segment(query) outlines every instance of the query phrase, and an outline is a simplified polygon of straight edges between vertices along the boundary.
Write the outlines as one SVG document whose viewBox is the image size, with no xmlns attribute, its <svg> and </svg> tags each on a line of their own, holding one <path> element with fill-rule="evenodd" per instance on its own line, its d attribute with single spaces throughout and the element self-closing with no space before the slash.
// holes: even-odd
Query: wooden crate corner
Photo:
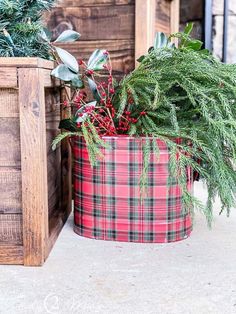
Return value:
<svg viewBox="0 0 236 314">
<path fill-rule="evenodd" d="M 57 134 L 58 125 L 61 115 L 60 105 L 63 94 L 63 90 L 59 83 L 51 79 L 50 73 L 54 66 L 53 62 L 35 58 L 0 58 L 0 120 L 2 128 L 0 134 L 0 192 L 1 196 L 0 203 L 0 264 L 21 264 L 29 266 L 37 266 L 42 265 L 47 257 L 71 210 L 71 155 L 69 145 L 64 142 L 54 153 L 51 148 L 52 139 Z"/>
</svg>

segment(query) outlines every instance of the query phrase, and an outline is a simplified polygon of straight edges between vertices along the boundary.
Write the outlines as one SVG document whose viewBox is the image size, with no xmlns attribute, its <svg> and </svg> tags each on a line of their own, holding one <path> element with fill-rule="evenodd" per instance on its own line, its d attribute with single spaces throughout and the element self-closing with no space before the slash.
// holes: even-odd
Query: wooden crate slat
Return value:
<svg viewBox="0 0 236 314">
<path fill-rule="evenodd" d="M 10 169 L 6 170 L 6 168 L 1 168 L 0 166 L 0 214 L 7 213 L 5 214 L 16 213 L 22 213 L 21 192 L 21 171 L 19 170 Z"/>
<path fill-rule="evenodd" d="M 50 70 L 46 69 L 45 68 L 43 72 L 44 74 L 44 87 L 46 88 L 60 86 L 60 81 L 57 79 L 52 78 L 51 75 L 51 68 Z"/>
<path fill-rule="evenodd" d="M 17 73 L 16 68 L 7 67 L 1 68 L 0 66 L 0 87 L 3 88 L 3 87 L 10 88 L 16 88 L 17 86 Z"/>
<path fill-rule="evenodd" d="M 0 126 L 1 124 L 0 133 L 0 167 L 11 167 L 9 166 L 16 167 L 20 167 L 21 160 L 20 149 L 20 131 L 19 118 L 1 118 L 0 116 Z"/>
<path fill-rule="evenodd" d="M 57 149 L 57 150 L 48 154 L 47 161 L 48 177 L 47 175 L 48 181 L 48 202 L 49 216 L 56 210 L 58 210 L 60 206 L 61 200 L 61 159 L 60 148 Z"/>
<path fill-rule="evenodd" d="M 24 261 L 23 258 L 23 246 L 11 245 L 6 245 L 8 246 L 2 245 L 0 245 L 0 264 L 11 265 L 13 264 L 18 265 L 22 265 Z"/>
<path fill-rule="evenodd" d="M 0 57 L 0 68 L 3 67 L 3 68 L 8 67 L 12 67 L 16 69 L 17 68 L 36 68 L 36 67 L 40 68 L 49 69 L 53 69 L 54 67 L 54 62 L 47 60 L 46 60 L 39 58 L 32 58 L 20 57 L 16 57 L 10 58 Z"/>
<path fill-rule="evenodd" d="M 22 189 L 23 228 L 24 250 L 24 264 L 33 266 L 43 264 L 45 252 L 45 241 L 48 237 L 48 221 L 47 182 L 47 165 L 46 142 L 45 100 L 44 87 L 44 74 L 42 69 L 34 68 L 27 69 L 21 67 L 18 71 L 19 75 L 19 95 L 20 117 L 21 143 L 21 149 Z M 27 88 L 30 84 L 31 88 Z"/>
<path fill-rule="evenodd" d="M 133 5 L 105 6 L 97 7 L 96 5 L 91 7 L 81 7 L 79 5 L 76 7 L 72 7 L 68 6 L 63 8 L 57 7 L 45 16 L 46 18 L 47 25 L 52 32 L 54 40 L 64 30 L 70 28 L 76 30 L 82 34 L 80 41 L 87 40 L 107 40 L 134 39 L 134 16 L 135 10 Z"/>
<path fill-rule="evenodd" d="M 128 73 L 134 69 L 134 56 L 135 44 L 134 39 L 127 40 L 126 38 L 122 40 L 99 40 L 83 41 L 73 42 L 75 43 L 60 44 L 60 48 L 61 47 L 67 50 L 71 53 L 78 59 L 82 57 L 84 60 L 88 60 L 92 52 L 96 49 L 102 48 L 108 50 L 110 54 L 112 62 L 112 65 L 114 72 Z"/>
<path fill-rule="evenodd" d="M 19 117 L 18 95 L 18 90 L 11 88 L 0 88 L 0 116 L 1 118 L 6 117 Z M 1 83 L 0 81 L 0 86 L 2 86 Z M 1 68 L 0 71 L 1 73 Z"/>
<path fill-rule="evenodd" d="M 11 83 L 0 80 L 0 122 L 1 126 L 0 139 L 0 258 L 0 264 L 23 264 L 27 266 L 37 266 L 42 265 L 59 232 L 71 210 L 71 165 L 66 158 L 71 155 L 60 145 L 54 153 L 51 149 L 51 142 L 58 132 L 58 126 L 61 114 L 60 104 L 61 100 L 61 87 L 59 81 L 51 80 L 50 73 L 55 63 L 35 58 L 0 58 L 0 73 L 15 73 Z M 56 225 L 54 236 L 49 238 L 49 220 L 52 216 Z M 13 88 L 5 85 L 15 86 Z M 65 185 L 65 178 L 68 179 Z"/>
<path fill-rule="evenodd" d="M 0 241 L 1 245 L 6 244 L 17 245 L 21 245 L 23 244 L 22 231 L 22 215 L 18 214 L 10 214 L 8 215 L 4 214 L 0 214 Z"/>
<path fill-rule="evenodd" d="M 167 34 L 170 34 L 171 32 L 171 27 L 170 23 L 171 19 L 170 13 L 171 7 L 171 1 L 169 0 L 156 0 L 156 17 L 155 30 L 159 32 L 163 32 Z"/>
<path fill-rule="evenodd" d="M 96 6 L 100 6 L 117 5 L 121 5 L 134 4 L 135 2 L 135 0 L 92 0 L 94 1 L 88 0 L 79 0 L 79 5 L 80 7 L 85 6 L 85 7 Z M 57 6 L 58 7 L 69 7 L 67 6 L 74 7 L 78 7 L 78 1 L 74 0 L 64 0 L 60 2 L 59 2 Z"/>
<path fill-rule="evenodd" d="M 177 32 L 179 31 L 179 27 L 180 21 L 179 22 L 180 16 L 179 10 L 180 4 L 180 0 L 173 0 L 171 1 L 170 14 L 170 32 L 173 33 Z"/>
<path fill-rule="evenodd" d="M 142 55 L 147 54 L 148 50 L 153 44 L 155 36 L 155 31 L 156 9 L 156 0 L 145 0 L 147 1 L 140 0 L 136 0 L 135 5 L 135 60 L 136 60 Z"/>
</svg>

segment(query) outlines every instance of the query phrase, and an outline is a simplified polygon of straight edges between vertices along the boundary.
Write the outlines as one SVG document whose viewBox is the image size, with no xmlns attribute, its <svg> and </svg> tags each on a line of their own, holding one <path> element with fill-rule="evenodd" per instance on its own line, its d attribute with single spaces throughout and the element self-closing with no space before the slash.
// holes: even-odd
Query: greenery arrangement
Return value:
<svg viewBox="0 0 236 314">
<path fill-rule="evenodd" d="M 184 32 L 173 34 L 167 37 L 162 33 L 157 34 L 154 46 L 150 48 L 149 53 L 139 59 L 140 65 L 118 84 L 112 76 L 112 70 L 109 53 L 103 50 L 96 50 L 92 55 L 87 63 L 82 60 L 77 61 L 74 57 L 67 52 L 59 48 L 52 47 L 55 56 L 59 64 L 52 74 L 63 81 L 72 88 L 72 97 L 62 105 L 66 111 L 73 107 L 73 113 L 69 119 L 61 121 L 60 128 L 64 130 L 55 140 L 53 144 L 54 149 L 63 138 L 70 136 L 83 136 L 86 142 L 92 166 L 101 155 L 100 147 L 106 145 L 101 136 L 113 136 L 119 134 L 126 134 L 130 136 L 146 137 L 146 143 L 143 148 L 144 158 L 144 167 L 141 182 L 144 187 L 149 162 L 150 150 L 155 151 L 158 159 L 158 148 L 154 139 L 158 138 L 166 142 L 170 151 L 170 170 L 172 175 L 182 188 L 184 205 L 188 208 L 194 205 L 203 210 L 210 225 L 212 218 L 213 203 L 216 196 L 220 197 L 222 204 L 222 211 L 226 210 L 229 215 L 230 208 L 235 205 L 236 171 L 235 172 L 236 151 L 236 65 L 223 64 L 215 58 L 206 50 L 201 48 L 203 43 L 190 37 L 192 25 L 188 24 Z M 186 181 L 186 169 L 189 165 L 205 182 L 208 189 L 208 200 L 204 205 L 187 190 Z M 68 31 L 59 36 L 58 41 L 76 40 L 80 35 L 74 32 Z M 179 42 L 178 48 L 171 44 L 172 38 L 178 38 Z M 88 86 L 92 92 L 93 100 L 89 102 L 87 92 Z"/>
<path fill-rule="evenodd" d="M 0 0 L 0 56 L 5 57 L 31 57 L 35 56 L 45 58 L 49 58 L 50 55 L 47 42 L 42 40 L 41 38 L 44 34 L 43 26 L 41 22 L 41 18 L 44 11 L 51 8 L 56 0 Z"/>
</svg>

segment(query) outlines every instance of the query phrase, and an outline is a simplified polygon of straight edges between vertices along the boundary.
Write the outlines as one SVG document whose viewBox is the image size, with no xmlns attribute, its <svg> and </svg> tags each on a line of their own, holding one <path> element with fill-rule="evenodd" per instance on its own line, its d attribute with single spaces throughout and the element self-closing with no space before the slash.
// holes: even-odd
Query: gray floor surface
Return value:
<svg viewBox="0 0 236 314">
<path fill-rule="evenodd" d="M 120 314 L 160 314 L 236 314 L 236 210 L 232 210 L 231 218 L 216 215 L 221 206 L 216 201 L 213 231 L 207 228 L 204 217 L 200 214 L 196 215 L 194 230 L 191 237 L 185 241 L 169 244 L 139 244 L 97 241 L 80 237 L 72 232 L 73 223 L 71 217 L 60 236 L 46 264 L 41 268 L 26 268 L 19 266 L 0 266 L 0 314 L 7 314 L 87 314 L 94 313 L 111 314 L 115 313 Z M 204 200 L 207 194 L 201 184 L 197 183 L 195 187 L 195 193 Z"/>
</svg>

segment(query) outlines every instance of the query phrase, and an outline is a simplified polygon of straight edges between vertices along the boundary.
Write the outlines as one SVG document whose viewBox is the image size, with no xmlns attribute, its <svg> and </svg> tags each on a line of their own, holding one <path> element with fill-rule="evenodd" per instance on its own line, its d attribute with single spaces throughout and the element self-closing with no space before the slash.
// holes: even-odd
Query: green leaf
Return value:
<svg viewBox="0 0 236 314">
<path fill-rule="evenodd" d="M 108 55 L 104 53 L 107 51 L 105 50 L 96 49 L 90 57 L 88 63 L 88 69 L 91 70 L 102 70 L 104 65 L 106 64 L 108 59 Z"/>
<path fill-rule="evenodd" d="M 210 55 L 212 53 L 207 49 L 201 49 L 199 52 L 199 53 L 207 55 Z"/>
<path fill-rule="evenodd" d="M 49 34 L 48 33 L 46 28 L 43 28 L 39 34 L 40 39 L 44 40 L 42 41 L 50 42 Z"/>
<path fill-rule="evenodd" d="M 77 127 L 76 122 L 71 119 L 65 119 L 61 120 L 59 125 L 59 129 L 63 129 L 73 132 L 77 131 Z"/>
<path fill-rule="evenodd" d="M 156 49 L 166 47 L 167 43 L 168 43 L 168 39 L 164 33 L 162 32 L 157 32 L 155 38 L 154 45 L 154 49 Z"/>
<path fill-rule="evenodd" d="M 63 63 L 71 70 L 76 73 L 80 72 L 79 71 L 79 66 L 77 60 L 76 61 L 75 57 L 65 50 L 58 47 L 55 47 L 56 51 L 57 51 L 58 55 Z"/>
<path fill-rule="evenodd" d="M 101 96 L 97 88 L 97 85 L 96 84 L 92 79 L 88 78 L 88 83 L 91 90 L 93 94 L 93 95 L 97 101 L 100 101 L 101 97 Z"/>
<path fill-rule="evenodd" d="M 78 78 L 78 76 L 69 69 L 66 65 L 63 64 L 59 64 L 51 73 L 51 75 L 63 81 L 64 81 L 68 82 Z"/>
<path fill-rule="evenodd" d="M 61 34 L 60 34 L 58 38 L 54 41 L 57 42 L 73 42 L 79 39 L 81 35 L 77 32 L 72 30 L 66 30 Z"/>
<path fill-rule="evenodd" d="M 152 46 L 148 49 L 148 53 L 151 53 L 154 49 L 154 47 Z"/>
<path fill-rule="evenodd" d="M 199 51 L 201 48 L 203 43 L 201 41 L 197 40 L 190 40 L 185 46 L 187 47 L 185 48 L 191 49 L 195 51 Z"/>
<path fill-rule="evenodd" d="M 193 27 L 194 24 L 191 22 L 189 23 L 187 23 L 185 29 L 184 30 L 184 34 L 188 35 L 189 36 L 191 34 Z"/>
<path fill-rule="evenodd" d="M 81 77 L 76 76 L 75 78 L 71 80 L 71 86 L 77 88 L 82 88 L 84 87 L 84 83 L 83 82 L 80 78 Z"/>
<path fill-rule="evenodd" d="M 137 60 L 137 62 L 141 62 L 145 59 L 145 55 L 140 56 Z"/>
</svg>

